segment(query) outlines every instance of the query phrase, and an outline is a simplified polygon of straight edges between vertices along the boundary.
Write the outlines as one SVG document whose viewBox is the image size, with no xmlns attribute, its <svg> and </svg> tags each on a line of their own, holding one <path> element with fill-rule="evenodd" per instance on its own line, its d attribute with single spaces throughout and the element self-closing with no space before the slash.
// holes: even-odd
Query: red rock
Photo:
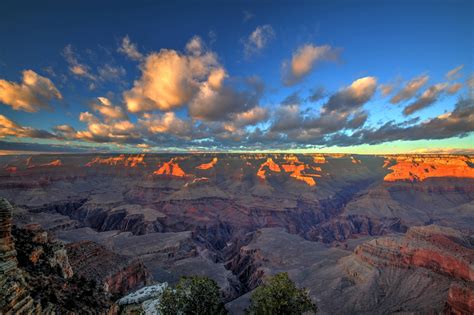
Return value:
<svg viewBox="0 0 474 315">
<path fill-rule="evenodd" d="M 164 162 L 161 167 L 157 170 L 152 173 L 155 175 L 165 175 L 177 177 L 183 177 L 187 176 L 183 169 L 179 166 L 180 165 L 173 160 L 175 159 L 172 159 L 168 162 Z"/>
<path fill-rule="evenodd" d="M 412 156 L 399 156 L 391 157 L 385 161 L 384 167 L 388 166 L 391 162 L 395 162 L 395 164 L 387 168 L 393 172 L 386 175 L 384 180 L 390 182 L 402 180 L 414 182 L 427 180 L 427 178 L 440 177 L 474 178 L 474 168 L 467 163 L 472 163 L 470 158 L 463 156 Z"/>
<path fill-rule="evenodd" d="M 446 306 L 445 313 L 448 314 L 462 315 L 465 314 L 474 314 L 474 291 L 472 283 L 469 285 L 463 285 L 455 284 L 451 285 L 448 295 L 448 300 Z"/>
<path fill-rule="evenodd" d="M 131 167 L 133 168 L 139 165 L 147 165 L 144 161 L 145 154 L 132 155 L 128 156 L 122 154 L 116 157 L 111 157 L 105 158 L 97 157 L 91 161 L 85 164 L 87 167 L 91 167 L 95 165 L 102 165 L 117 166 L 121 165 L 127 167 Z"/>
<path fill-rule="evenodd" d="M 210 169 L 214 167 L 218 161 L 218 158 L 216 157 L 214 157 L 211 162 L 207 163 L 204 163 L 196 167 L 198 169 L 200 169 L 205 170 Z"/>
<path fill-rule="evenodd" d="M 467 245 L 468 241 L 466 237 L 449 228 L 444 228 L 436 226 L 411 227 L 404 237 L 385 237 L 361 244 L 356 248 L 355 253 L 360 259 L 369 263 L 375 266 L 394 266 L 407 268 L 418 267 L 429 269 L 437 273 L 444 274 L 454 278 L 461 279 L 467 281 L 474 281 L 474 274 L 472 268 L 474 260 L 474 250 Z"/>
</svg>

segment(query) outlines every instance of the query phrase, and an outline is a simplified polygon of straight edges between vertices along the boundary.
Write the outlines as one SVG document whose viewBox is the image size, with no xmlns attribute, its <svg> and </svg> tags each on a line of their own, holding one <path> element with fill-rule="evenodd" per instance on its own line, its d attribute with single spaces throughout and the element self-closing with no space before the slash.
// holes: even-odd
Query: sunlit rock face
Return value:
<svg viewBox="0 0 474 315">
<path fill-rule="evenodd" d="M 410 228 L 403 238 L 380 238 L 360 245 L 355 251 L 356 255 L 361 259 L 375 266 L 394 266 L 407 268 L 420 267 L 426 268 L 438 273 L 445 274 L 451 277 L 467 281 L 474 281 L 474 250 L 471 246 L 469 238 L 455 230 L 431 225 L 432 226 L 416 227 Z"/>
<path fill-rule="evenodd" d="M 218 158 L 216 157 L 214 157 L 211 162 L 208 163 L 204 163 L 196 167 L 197 169 L 206 170 L 210 169 L 214 167 L 218 161 Z"/>
<path fill-rule="evenodd" d="M 164 175 L 178 177 L 184 177 L 187 175 L 184 171 L 175 160 L 176 159 L 172 159 L 168 162 L 164 162 L 159 168 L 159 169 L 153 172 L 154 175 Z"/>
<path fill-rule="evenodd" d="M 136 167 L 140 165 L 146 165 L 144 161 L 145 154 L 133 155 L 128 155 L 122 154 L 116 157 L 97 157 L 90 161 L 86 163 L 86 167 L 91 167 L 97 165 L 122 166 L 129 167 Z"/>
<path fill-rule="evenodd" d="M 298 180 L 305 182 L 309 186 L 315 186 L 316 184 L 314 177 L 322 177 L 318 174 L 312 174 L 305 171 L 306 170 L 321 170 L 317 167 L 313 168 L 306 164 L 299 161 L 298 157 L 294 156 L 285 157 L 286 164 L 282 164 L 282 167 L 286 173 L 291 173 L 290 176 Z"/>
<path fill-rule="evenodd" d="M 260 166 L 257 172 L 257 176 L 262 179 L 265 180 L 266 178 L 265 174 L 267 170 L 266 169 L 267 167 L 270 171 L 275 172 L 280 172 L 281 170 L 280 166 L 274 162 L 272 158 L 267 158 L 267 160 L 263 163 Z"/>
<path fill-rule="evenodd" d="M 99 307 L 106 312 L 110 306 L 110 292 L 123 292 L 142 282 L 138 265 L 131 263 L 123 269 L 116 259 L 107 260 L 109 253 L 126 256 L 125 262 L 139 257 L 155 282 L 175 284 L 180 276 L 197 274 L 209 276 L 219 284 L 226 301 L 243 298 L 271 271 L 289 271 L 297 284 L 310 288 L 323 313 L 352 314 L 356 313 L 429 312 L 439 313 L 445 307 L 454 310 L 465 310 L 470 300 L 470 289 L 466 259 L 454 251 L 467 252 L 463 237 L 438 232 L 420 236 L 415 227 L 434 224 L 452 228 L 464 235 L 472 234 L 474 224 L 473 207 L 474 177 L 433 176 L 422 180 L 384 181 L 399 161 L 414 161 L 419 158 L 449 160 L 446 164 L 472 168 L 472 157 L 439 155 L 421 156 L 380 156 L 333 154 L 232 154 L 195 153 L 191 154 L 99 155 L 35 155 L 28 163 L 25 157 L 0 157 L 0 194 L 15 203 L 15 223 L 22 226 L 18 235 L 29 236 L 35 224 L 69 244 L 66 248 L 82 249 L 75 242 L 91 241 L 102 246 L 68 261 L 73 268 L 73 278 L 64 278 L 59 266 L 54 275 L 42 284 L 56 291 L 54 283 L 67 284 L 58 307 L 71 295 L 75 277 L 92 273 L 79 262 L 100 266 L 98 286 L 88 287 L 105 301 Z M 41 266 L 48 267 L 49 256 L 32 240 L 29 248 L 21 246 L 33 275 L 40 276 Z M 61 166 L 38 166 L 61 160 Z M 339 290 L 327 290 L 328 280 Z M 354 248 L 367 241 L 358 252 L 353 254 Z M 394 290 L 387 290 L 386 283 L 392 283 Z M 377 247 L 370 240 L 377 240 Z"/>
<path fill-rule="evenodd" d="M 421 155 L 417 156 L 389 156 L 384 163 L 384 167 L 388 168 L 391 172 L 384 177 L 384 180 L 389 182 L 398 181 L 409 181 L 413 182 L 418 181 L 423 181 L 429 178 L 444 177 L 474 178 L 474 174 L 473 159 L 465 156 L 457 156 L 453 155 L 449 156 L 426 156 Z"/>
</svg>

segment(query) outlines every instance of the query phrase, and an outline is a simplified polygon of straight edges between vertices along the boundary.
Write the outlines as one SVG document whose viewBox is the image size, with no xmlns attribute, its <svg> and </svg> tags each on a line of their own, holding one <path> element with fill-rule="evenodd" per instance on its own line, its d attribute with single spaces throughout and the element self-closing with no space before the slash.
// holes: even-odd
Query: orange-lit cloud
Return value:
<svg viewBox="0 0 474 315">
<path fill-rule="evenodd" d="M 120 106 L 113 106 L 110 100 L 105 97 L 98 97 L 96 102 L 92 102 L 91 106 L 94 110 L 98 112 L 107 120 L 111 120 L 126 119 L 127 117 Z"/>
<path fill-rule="evenodd" d="M 191 54 L 182 54 L 174 50 L 163 49 L 157 53 L 152 53 L 146 57 L 141 67 L 142 75 L 140 79 L 134 82 L 134 86 L 131 90 L 124 92 L 124 99 L 129 111 L 134 113 L 159 109 L 165 111 L 173 110 L 181 106 L 190 101 L 199 90 L 201 84 L 205 83 L 213 70 L 220 68 L 215 54 L 211 52 L 201 52 L 202 46 L 199 39 L 193 38 L 188 44 L 187 50 Z M 219 83 L 213 78 L 213 84 Z"/>
<path fill-rule="evenodd" d="M 283 74 L 283 81 L 285 85 L 292 85 L 300 81 L 304 77 L 309 74 L 312 69 L 320 62 L 325 61 L 337 61 L 339 58 L 339 50 L 328 45 L 318 46 L 307 44 L 298 48 L 296 52 L 294 52 L 291 61 L 284 61 L 282 66 Z"/>
<path fill-rule="evenodd" d="M 62 100 L 62 96 L 50 79 L 39 75 L 35 72 L 31 70 L 25 70 L 23 73 L 22 83 L 16 83 L 0 79 L 0 102 L 12 107 L 15 110 L 20 110 L 28 112 L 33 112 L 50 107 L 49 103 L 54 99 Z"/>
<path fill-rule="evenodd" d="M 29 127 L 21 126 L 3 115 L 0 115 L 0 139 L 8 136 L 20 138 L 55 138 L 55 135 L 43 130 L 40 130 Z"/>
</svg>

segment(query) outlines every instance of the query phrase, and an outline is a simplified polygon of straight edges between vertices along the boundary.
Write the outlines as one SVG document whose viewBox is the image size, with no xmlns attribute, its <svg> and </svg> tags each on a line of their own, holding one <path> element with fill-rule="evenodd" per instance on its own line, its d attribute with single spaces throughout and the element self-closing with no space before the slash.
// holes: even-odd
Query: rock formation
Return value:
<svg viewBox="0 0 474 315">
<path fill-rule="evenodd" d="M 125 167 L 136 167 L 139 165 L 146 165 L 144 161 L 145 154 L 132 155 L 128 156 L 122 154 L 118 156 L 108 157 L 97 157 L 92 160 L 86 164 L 87 167 L 91 167 L 95 165 L 102 165 L 117 166 L 121 165 Z"/>
<path fill-rule="evenodd" d="M 103 285 L 104 291 L 116 296 L 121 296 L 134 289 L 139 288 L 149 283 L 150 279 L 148 272 L 141 261 L 117 254 L 96 243 L 89 241 L 83 241 L 69 244 L 66 247 L 71 263 L 73 269 L 77 275 L 86 279 Z"/>
<path fill-rule="evenodd" d="M 0 313 L 9 314 L 33 314 L 41 310 L 39 306 L 35 304 L 29 293 L 28 287 L 22 272 L 18 267 L 15 246 L 11 232 L 12 222 L 12 215 L 13 209 L 9 202 L 4 198 L 0 198 Z"/>
<path fill-rule="evenodd" d="M 426 268 L 438 273 L 444 274 L 448 276 L 470 282 L 474 281 L 474 249 L 468 238 L 460 233 L 452 229 L 431 225 L 432 226 L 416 227 L 411 227 L 403 238 L 397 237 L 393 237 L 379 238 L 369 242 L 362 244 L 356 248 L 355 253 L 362 260 L 376 266 L 393 266 L 405 268 L 420 267 Z"/>
<path fill-rule="evenodd" d="M 153 172 L 154 175 L 164 175 L 178 177 L 184 177 L 187 175 L 179 165 L 173 158 L 169 162 L 165 162 L 161 165 L 159 169 Z"/>
<path fill-rule="evenodd" d="M 384 165 L 386 167 L 391 163 L 396 163 L 392 166 L 388 167 L 392 172 L 386 175 L 384 180 L 389 182 L 394 181 L 404 180 L 413 182 L 418 181 L 423 181 L 429 178 L 442 177 L 474 178 L 474 167 L 472 167 L 472 158 L 464 156 L 397 156 L 393 157 L 388 157 Z"/>
<path fill-rule="evenodd" d="M 217 163 L 219 158 L 215 157 L 210 161 L 212 162 L 206 163 L 201 164 L 195 168 L 205 170 L 213 168 Z"/>
</svg>

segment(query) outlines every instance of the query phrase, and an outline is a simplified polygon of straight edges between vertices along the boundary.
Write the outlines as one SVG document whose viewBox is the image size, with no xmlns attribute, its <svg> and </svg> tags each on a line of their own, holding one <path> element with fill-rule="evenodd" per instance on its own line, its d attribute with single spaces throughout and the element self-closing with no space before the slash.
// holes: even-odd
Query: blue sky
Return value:
<svg viewBox="0 0 474 315">
<path fill-rule="evenodd" d="M 153 1 L 113 2 L 83 1 L 74 4 L 62 1 L 48 1 L 47 5 L 36 2 L 4 1 L 0 6 L 0 34 L 3 43 L 0 48 L 0 95 L 0 149 L 33 151 L 104 150 L 118 151 L 217 150 L 280 151 L 284 150 L 371 153 L 426 151 L 468 151 L 473 148 L 474 111 L 472 101 L 472 85 L 474 46 L 473 1 L 348 1 L 208 2 L 186 1 L 158 4 Z M 427 81 L 400 102 L 390 102 L 411 80 L 424 77 Z M 420 99 L 432 86 L 432 100 L 410 115 L 403 115 L 404 108 Z M 165 76 L 168 57 L 163 50 L 176 53 L 178 63 L 170 68 L 172 79 L 170 84 L 163 80 L 154 81 L 153 76 Z M 225 75 L 216 87 L 209 90 L 209 76 L 220 68 Z M 22 72 L 32 70 L 36 79 L 34 86 L 22 86 Z M 141 58 L 135 58 L 123 50 L 125 36 Z M 122 115 L 112 117 L 104 115 L 99 109 L 110 105 Z M 125 96 L 131 89 L 139 107 L 132 110 Z M 362 97 L 352 84 L 360 78 L 374 78 L 364 81 Z M 199 45 L 199 52 L 186 51 L 186 45 L 194 38 Z M 322 97 L 316 101 L 307 100 L 314 89 L 321 89 Z M 179 97 L 170 107 L 163 105 L 161 98 Z M 295 73 L 295 61 L 303 62 L 304 73 Z M 366 117 L 356 127 L 349 122 L 356 117 Z M 191 66 L 195 61 L 205 68 L 199 72 Z M 84 112 L 92 113 L 93 119 L 79 119 Z M 393 91 L 384 96 L 381 88 L 391 86 Z M 80 66 L 87 72 L 73 73 L 73 66 Z M 286 128 L 277 128 L 278 121 L 285 120 Z M 108 99 L 108 105 L 98 102 L 97 97 Z M 295 124 L 289 123 L 290 112 L 294 114 Z M 13 98 L 30 102 L 21 106 Z M 458 67 L 449 80 L 446 73 Z M 447 116 L 426 124 L 443 113 Z M 294 96 L 290 103 L 283 101 L 290 95 Z M 293 78 L 290 84 L 286 78 L 288 72 Z M 59 130 L 58 125 L 72 128 Z M 382 129 L 390 121 L 392 126 Z"/>
</svg>

